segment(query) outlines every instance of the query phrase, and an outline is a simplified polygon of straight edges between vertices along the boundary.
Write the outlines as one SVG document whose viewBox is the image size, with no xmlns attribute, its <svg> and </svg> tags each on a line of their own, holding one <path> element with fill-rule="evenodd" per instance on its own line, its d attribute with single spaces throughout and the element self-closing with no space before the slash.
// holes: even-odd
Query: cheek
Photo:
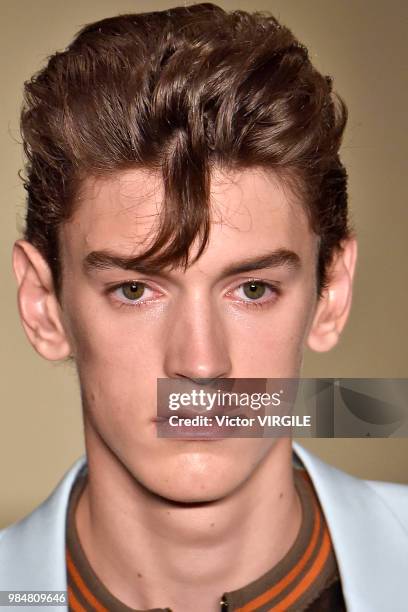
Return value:
<svg viewBox="0 0 408 612">
<path fill-rule="evenodd" d="M 138 371 L 143 374 L 151 369 L 151 362 L 155 347 L 159 346 L 157 340 L 160 336 L 158 327 L 147 320 L 145 313 L 123 308 L 112 306 L 108 297 L 86 289 L 70 292 L 68 287 L 68 292 L 69 297 L 66 301 L 66 318 L 77 364 L 82 368 L 100 368 L 104 373 L 129 370 Z"/>
<path fill-rule="evenodd" d="M 236 376 L 257 377 L 287 377 L 298 376 L 311 317 L 312 297 L 308 300 L 299 295 L 296 299 L 286 299 L 266 313 L 256 313 L 251 316 L 240 317 L 234 324 L 234 329 L 229 333 L 232 340 L 232 356 L 236 371 Z"/>
<path fill-rule="evenodd" d="M 158 369 L 157 340 L 155 340 L 152 326 L 144 325 L 133 314 L 113 313 L 99 307 L 87 308 L 71 304 L 69 322 L 70 333 L 73 339 L 74 355 L 82 392 L 84 403 L 91 412 L 98 413 L 98 418 L 103 418 L 103 414 L 114 416 L 115 423 L 123 422 L 132 413 L 132 420 L 156 409 L 156 380 Z"/>
</svg>

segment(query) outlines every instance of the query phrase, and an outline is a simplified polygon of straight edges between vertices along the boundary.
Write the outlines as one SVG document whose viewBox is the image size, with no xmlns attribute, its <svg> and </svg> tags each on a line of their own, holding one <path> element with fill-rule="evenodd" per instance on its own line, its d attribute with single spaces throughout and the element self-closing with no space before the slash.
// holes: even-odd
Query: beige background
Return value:
<svg viewBox="0 0 408 612">
<path fill-rule="evenodd" d="M 350 199 L 354 223 L 359 236 L 360 250 L 354 305 L 350 321 L 341 343 L 331 354 L 307 355 L 303 375 L 337 377 L 407 377 L 408 294 L 406 269 L 408 262 L 407 244 L 408 208 L 406 199 L 407 157 L 407 130 L 406 36 L 408 17 L 406 1 L 282 0 L 236 1 L 219 3 L 229 9 L 269 10 L 287 24 L 309 48 L 316 65 L 335 79 L 335 86 L 349 105 L 350 119 L 342 151 L 350 176 Z M 2 389 L 0 481 L 3 493 L 0 511 L 0 527 L 23 516 L 47 495 L 68 467 L 83 451 L 80 405 L 75 372 L 70 366 L 50 364 L 37 356 L 27 343 L 18 319 L 15 286 L 10 264 L 11 246 L 21 227 L 24 213 L 24 194 L 17 173 L 22 164 L 22 151 L 19 143 L 18 118 L 23 81 L 39 68 L 47 55 L 64 47 L 83 24 L 117 13 L 167 8 L 178 3 L 122 0 L 36 0 L 0 0 L 0 59 L 1 63 L 0 122 L 1 221 L 0 258 L 2 285 L 1 313 L 2 327 L 0 362 Z M 306 444 L 327 460 L 359 476 L 408 482 L 408 439 L 382 440 L 312 440 Z"/>
</svg>

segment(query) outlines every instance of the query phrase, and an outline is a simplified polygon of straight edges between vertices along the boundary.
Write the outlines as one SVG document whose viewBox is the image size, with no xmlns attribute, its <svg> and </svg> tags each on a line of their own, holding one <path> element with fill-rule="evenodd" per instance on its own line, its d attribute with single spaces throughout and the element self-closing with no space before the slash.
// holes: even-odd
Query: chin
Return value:
<svg viewBox="0 0 408 612">
<path fill-rule="evenodd" d="M 184 442 L 176 447 L 174 452 L 164 457 L 155 457 L 132 470 L 134 477 L 152 494 L 175 503 L 183 504 L 216 502 L 229 496 L 241 486 L 251 474 L 262 457 L 259 446 L 243 450 L 237 439 L 231 446 L 231 440 L 227 441 L 221 440 L 209 442 Z"/>
</svg>

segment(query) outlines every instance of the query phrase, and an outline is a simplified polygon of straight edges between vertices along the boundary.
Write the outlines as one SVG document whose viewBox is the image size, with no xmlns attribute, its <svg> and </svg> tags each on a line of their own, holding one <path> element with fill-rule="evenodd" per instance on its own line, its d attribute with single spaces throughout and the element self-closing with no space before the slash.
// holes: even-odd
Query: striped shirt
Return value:
<svg viewBox="0 0 408 612">
<path fill-rule="evenodd" d="M 302 509 L 302 520 L 299 532 L 292 546 L 282 560 L 260 578 L 237 590 L 224 593 L 220 599 L 220 611 L 229 612 L 345 612 L 346 608 L 343 597 L 338 569 L 329 533 L 325 519 L 311 482 L 305 470 L 296 468 L 294 472 L 295 476 L 295 485 L 299 495 Z M 86 469 L 80 473 L 71 492 L 67 516 L 66 543 L 66 556 L 69 610 L 75 612 L 138 612 L 120 601 L 104 586 L 90 565 L 80 543 L 75 522 L 75 509 L 87 479 Z M 171 608 L 157 608 L 144 612 L 165 612 Z"/>
</svg>

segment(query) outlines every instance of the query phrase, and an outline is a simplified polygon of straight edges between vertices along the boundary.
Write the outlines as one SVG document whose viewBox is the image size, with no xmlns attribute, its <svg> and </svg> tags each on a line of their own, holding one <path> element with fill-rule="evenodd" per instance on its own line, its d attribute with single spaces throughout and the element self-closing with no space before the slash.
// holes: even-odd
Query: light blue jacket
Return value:
<svg viewBox="0 0 408 612">
<path fill-rule="evenodd" d="M 339 567 L 348 612 L 408 612 L 408 486 L 357 479 L 323 462 L 294 442 L 294 451 L 307 470 L 312 480 L 328 523 Z M 66 591 L 65 542 L 65 525 L 68 497 L 76 475 L 86 460 L 83 456 L 72 467 L 49 497 L 26 518 L 0 532 L 0 590 L 43 590 Z M 44 607 L 45 611 L 57 610 L 62 612 L 68 608 L 63 607 Z M 9 609 L 33 611 L 40 608 L 19 607 Z"/>
</svg>

